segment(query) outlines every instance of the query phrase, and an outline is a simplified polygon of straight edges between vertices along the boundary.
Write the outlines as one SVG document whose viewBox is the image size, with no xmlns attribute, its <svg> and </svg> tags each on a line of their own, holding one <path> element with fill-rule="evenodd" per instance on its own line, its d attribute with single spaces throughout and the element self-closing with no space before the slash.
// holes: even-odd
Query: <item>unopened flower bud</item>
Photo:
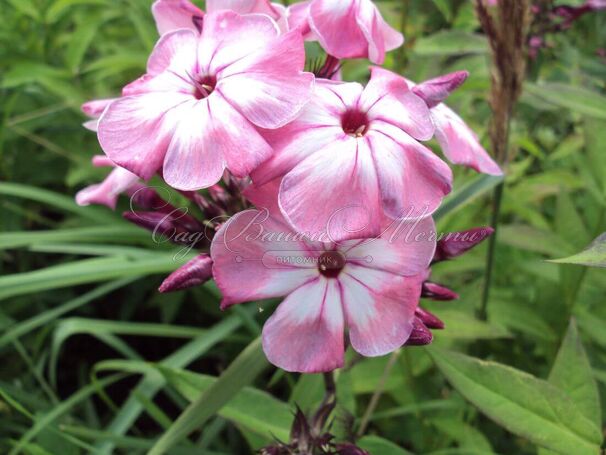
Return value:
<svg viewBox="0 0 606 455">
<path fill-rule="evenodd" d="M 430 108 L 434 107 L 442 102 L 468 78 L 469 74 L 467 71 L 459 71 L 437 77 L 423 82 L 413 87 L 412 90 L 415 94 L 423 99 Z"/>
<path fill-rule="evenodd" d="M 427 328 L 432 329 L 444 329 L 444 323 L 436 316 L 430 312 L 419 307 L 415 311 L 415 315 Z"/>
<path fill-rule="evenodd" d="M 408 340 L 406 341 L 405 346 L 418 346 L 427 345 L 431 343 L 433 339 L 433 336 L 431 332 L 424 324 L 419 318 L 415 317 L 413 321 L 413 329 Z"/>
<path fill-rule="evenodd" d="M 422 286 L 421 297 L 441 301 L 447 301 L 459 299 L 459 295 L 453 291 L 441 285 L 429 281 L 425 281 Z"/>
<path fill-rule="evenodd" d="M 463 254 L 473 248 L 494 233 L 494 229 L 490 227 L 482 227 L 460 232 L 448 233 L 445 237 L 438 241 L 436 251 L 434 255 L 433 262 L 434 263 L 454 258 Z"/>
<path fill-rule="evenodd" d="M 208 254 L 201 254 L 188 262 L 172 273 L 164 280 L 159 288 L 160 293 L 172 292 L 197 286 L 203 284 L 212 277 L 212 260 Z"/>
</svg>

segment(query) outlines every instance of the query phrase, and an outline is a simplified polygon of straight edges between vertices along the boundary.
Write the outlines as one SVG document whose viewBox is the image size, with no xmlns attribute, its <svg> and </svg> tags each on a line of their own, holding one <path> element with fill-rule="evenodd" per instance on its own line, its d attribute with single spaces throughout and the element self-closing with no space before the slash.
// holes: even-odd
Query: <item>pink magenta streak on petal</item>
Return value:
<svg viewBox="0 0 606 455">
<path fill-rule="evenodd" d="M 452 177 L 452 172 L 448 166 L 431 151 L 394 126 L 380 121 L 375 121 L 373 131 L 368 135 L 377 169 L 380 187 L 386 214 L 392 218 L 409 218 L 430 215 L 437 209 L 444 197 L 451 191 Z"/>
<path fill-rule="evenodd" d="M 308 373 L 316 373 L 330 371 L 343 366 L 344 350 L 344 328 L 343 313 L 337 280 L 320 277 L 296 290 L 285 299 L 266 323 L 263 329 L 263 348 L 270 362 L 286 371 Z"/>
<path fill-rule="evenodd" d="M 174 108 L 192 99 L 184 94 L 165 92 L 163 93 L 152 93 L 120 98 L 109 105 L 99 121 L 98 137 L 100 144 L 104 151 L 112 161 L 138 175 L 145 180 L 150 179 L 161 166 L 177 122 Z"/>
<path fill-rule="evenodd" d="M 282 212 L 292 225 L 299 231 L 315 233 L 326 232 L 331 240 L 338 241 L 347 239 L 368 237 L 379 234 L 380 228 L 381 211 L 376 173 L 370 152 L 364 140 L 343 135 L 342 138 L 308 157 L 287 174 L 282 181 L 279 198 Z"/>
<path fill-rule="evenodd" d="M 442 148 L 445 155 L 451 162 L 473 168 L 475 170 L 482 173 L 498 176 L 503 175 L 503 172 L 498 165 L 490 156 L 481 145 L 477 136 L 465 123 L 458 115 L 444 104 L 440 104 L 432 109 L 431 112 L 437 127 L 436 132 L 436 137 Z"/>
<path fill-rule="evenodd" d="M 309 247 L 301 240 L 292 236 L 292 232 L 287 226 L 272 218 L 265 211 L 247 210 L 234 216 L 221 227 L 214 238 L 211 247 L 211 256 L 214 262 L 213 273 L 216 282 L 223 295 L 222 309 L 242 302 L 286 295 L 320 274 L 314 265 L 293 267 L 281 266 L 277 259 L 281 253 L 295 255 L 309 255 Z M 290 233 L 292 237 L 279 240 L 270 237 L 268 233 Z"/>
<path fill-rule="evenodd" d="M 394 277 L 391 273 L 377 272 L 370 283 L 368 279 L 369 271 L 365 270 L 361 272 L 351 267 L 348 272 L 342 274 L 338 279 L 341 286 L 343 307 L 349 331 L 349 336 L 352 347 L 359 353 L 365 356 L 378 356 L 387 354 L 402 346 L 406 341 L 412 332 L 414 313 L 419 301 L 421 286 L 420 280 L 413 278 Z"/>
<path fill-rule="evenodd" d="M 283 126 L 296 118 L 311 97 L 314 84 L 314 74 L 302 72 L 304 64 L 304 47 L 300 32 L 292 31 L 274 40 L 272 44 L 241 59 L 223 70 L 220 74 L 221 78 L 218 89 L 246 118 L 259 127 L 273 129 Z"/>
<path fill-rule="evenodd" d="M 346 255 L 349 261 L 361 267 L 395 274 L 401 276 L 415 276 L 427 269 L 433 259 L 436 248 L 436 229 L 432 218 L 428 217 L 423 219 L 410 221 L 394 221 L 384 230 L 379 238 L 373 239 L 368 239 L 358 242 L 351 248 L 347 250 Z"/>
</svg>

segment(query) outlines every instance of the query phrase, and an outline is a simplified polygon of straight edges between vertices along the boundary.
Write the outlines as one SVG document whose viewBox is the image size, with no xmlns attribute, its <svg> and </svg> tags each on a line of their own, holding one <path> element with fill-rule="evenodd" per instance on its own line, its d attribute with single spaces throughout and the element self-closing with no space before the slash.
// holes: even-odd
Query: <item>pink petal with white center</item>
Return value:
<svg viewBox="0 0 606 455">
<path fill-rule="evenodd" d="M 168 69 L 182 77 L 187 77 L 188 73 L 193 74 L 196 67 L 195 57 L 198 44 L 199 36 L 194 31 L 181 29 L 169 33 L 161 37 L 155 46 L 147 62 L 147 74 L 151 76 L 156 76 Z"/>
<path fill-rule="evenodd" d="M 295 31 L 281 36 L 273 41 L 271 45 L 240 59 L 220 73 L 220 81 L 217 88 L 247 119 L 261 128 L 274 129 L 282 126 L 294 120 L 311 97 L 314 83 L 314 74 L 303 72 L 305 55 L 303 41 L 299 32 Z"/>
<path fill-rule="evenodd" d="M 370 150 L 364 140 L 359 140 L 344 134 L 341 138 L 306 158 L 283 178 L 279 196 L 280 206 L 284 215 L 298 232 L 305 232 L 314 235 L 325 232 L 332 241 L 370 237 L 379 234 L 381 211 L 377 177 Z"/>
<path fill-rule="evenodd" d="M 359 3 L 357 17 L 357 22 L 368 43 L 368 57 L 370 61 L 376 64 L 383 64 L 385 57 L 385 52 L 400 47 L 404 41 L 403 35 L 395 30 L 385 22 L 375 5 L 370 0 L 360 0 Z"/>
<path fill-rule="evenodd" d="M 218 94 L 208 98 L 211 120 L 210 131 L 205 139 L 214 153 L 223 155 L 228 169 L 234 176 L 242 178 L 247 176 L 257 167 L 273 154 L 273 150 L 251 123 Z"/>
<path fill-rule="evenodd" d="M 417 85 L 413 86 L 413 92 L 423 99 L 430 108 L 432 108 L 441 103 L 455 90 L 462 85 L 469 75 L 468 71 L 459 71 L 425 81 Z"/>
<path fill-rule="evenodd" d="M 114 210 L 119 196 L 119 195 L 130 188 L 139 180 L 138 176 L 122 168 L 116 168 L 110 173 L 102 183 L 89 186 L 83 189 L 76 194 L 76 201 L 78 205 L 85 206 L 93 204 L 97 204 L 104 205 Z"/>
<path fill-rule="evenodd" d="M 254 13 L 267 15 L 277 21 L 280 17 L 279 12 L 273 4 L 268 0 L 206 0 L 206 8 L 208 13 L 223 10 L 230 10 L 240 14 L 254 14 Z"/>
<path fill-rule="evenodd" d="M 306 373 L 328 372 L 343 366 L 344 352 L 344 321 L 338 284 L 336 280 L 321 277 L 297 289 L 284 300 L 265 324 L 263 331 L 263 348 L 269 362 L 287 371 Z"/>
<path fill-rule="evenodd" d="M 402 276 L 415 276 L 425 271 L 431 263 L 436 247 L 436 230 L 435 225 L 431 217 L 412 221 L 395 221 L 386 228 L 379 238 L 356 241 L 349 247 L 343 244 L 340 249 L 346 256 L 349 262 L 367 268 L 391 273 Z"/>
<path fill-rule="evenodd" d="M 314 262 L 307 264 L 291 264 L 280 262 L 279 257 L 303 257 L 319 255 L 310 250 L 309 246 L 298 237 L 294 237 L 291 228 L 269 216 L 268 211 L 248 210 L 239 213 L 223 224 L 213 239 L 210 251 L 213 261 L 213 276 L 223 296 L 221 307 L 226 308 L 234 304 L 255 300 L 284 296 L 320 275 Z"/>
<path fill-rule="evenodd" d="M 162 35 L 178 29 L 190 29 L 197 32 L 197 29 L 194 24 L 193 17 L 203 18 L 204 12 L 188 0 L 156 0 L 152 6 L 152 13 L 154 17 L 158 31 Z"/>
<path fill-rule="evenodd" d="M 310 155 L 342 138 L 344 134 L 341 126 L 320 126 L 304 128 L 297 124 L 292 123 L 279 130 L 275 130 L 279 134 L 265 134 L 275 151 L 274 155 L 253 172 L 252 178 L 256 185 L 262 185 L 287 173 Z"/>
<path fill-rule="evenodd" d="M 202 34 L 198 48 L 198 60 L 201 73 L 217 76 L 220 71 L 235 62 L 258 50 L 274 44 L 276 38 L 279 34 L 279 30 L 275 22 L 267 16 L 258 14 L 240 15 L 232 11 L 223 10 L 218 12 L 210 13 L 205 16 Z"/>
<path fill-rule="evenodd" d="M 120 166 L 125 168 L 146 180 L 152 177 L 161 166 L 177 122 L 175 111 L 177 106 L 192 99 L 191 96 L 168 92 L 164 93 L 152 93 L 120 98 L 109 105 L 99 121 L 98 137 L 101 147 L 110 159 Z"/>
<path fill-rule="evenodd" d="M 359 267 L 349 267 L 338 276 L 341 288 L 343 306 L 346 320 L 349 331 L 349 339 L 354 350 L 365 356 L 381 356 L 396 350 L 406 342 L 412 332 L 415 310 L 418 305 L 421 289 L 421 281 L 415 278 L 407 278 L 395 276 L 389 273 L 372 271 Z M 371 274 L 373 279 L 368 279 Z"/>
<path fill-rule="evenodd" d="M 380 121 L 374 121 L 372 130 L 367 135 L 376 165 L 383 206 L 386 215 L 394 219 L 424 217 L 432 214 L 452 188 L 452 172 L 446 163 L 439 159 L 435 154 L 393 125 Z"/>
<path fill-rule="evenodd" d="M 358 26 L 356 14 L 356 0 L 312 0 L 309 11 L 309 23 L 311 28 L 328 54 L 332 55 L 338 58 L 359 58 L 368 56 L 368 43 L 365 36 Z"/>
<path fill-rule="evenodd" d="M 211 102 L 210 97 L 202 100 L 189 102 L 186 107 L 180 108 L 180 118 L 171 140 L 164 160 L 163 175 L 166 182 L 174 188 L 181 190 L 195 190 L 211 186 L 221 180 L 225 167 L 225 159 L 223 153 L 223 137 L 222 124 L 213 119 L 211 111 Z"/>
<path fill-rule="evenodd" d="M 430 111 L 425 102 L 412 91 L 405 79 L 387 70 L 377 67 L 371 67 L 371 78 L 360 99 L 360 108 L 366 111 L 370 120 L 382 120 L 399 127 L 418 140 L 428 140 L 433 137 L 435 130 Z"/>
<path fill-rule="evenodd" d="M 431 110 L 436 126 L 436 137 L 445 155 L 451 162 L 473 168 L 478 172 L 498 176 L 503 175 L 503 172 L 498 165 L 481 145 L 477 136 L 454 111 L 449 108 L 444 104 L 440 104 Z"/>
</svg>

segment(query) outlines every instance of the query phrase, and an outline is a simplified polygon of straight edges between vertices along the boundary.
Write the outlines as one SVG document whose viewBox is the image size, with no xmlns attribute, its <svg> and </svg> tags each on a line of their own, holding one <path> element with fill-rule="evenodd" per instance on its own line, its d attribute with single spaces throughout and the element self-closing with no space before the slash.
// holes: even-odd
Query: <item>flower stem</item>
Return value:
<svg viewBox="0 0 606 455">
<path fill-rule="evenodd" d="M 478 311 L 478 318 L 481 320 L 487 320 L 487 307 L 490 295 L 490 290 L 492 282 L 492 277 L 494 264 L 499 218 L 504 190 L 504 183 L 502 182 L 495 188 L 493 196 L 493 208 L 491 222 L 490 226 L 493 227 L 494 231 L 493 235 L 489 239 L 484 286 L 482 296 L 481 305 Z"/>
<path fill-rule="evenodd" d="M 400 350 L 396 350 L 391 355 L 384 369 L 383 373 L 371 398 L 360 423 L 357 433 L 357 437 L 363 436 L 366 430 L 370 420 L 378 404 L 385 387 L 388 377 L 400 354 Z"/>
</svg>

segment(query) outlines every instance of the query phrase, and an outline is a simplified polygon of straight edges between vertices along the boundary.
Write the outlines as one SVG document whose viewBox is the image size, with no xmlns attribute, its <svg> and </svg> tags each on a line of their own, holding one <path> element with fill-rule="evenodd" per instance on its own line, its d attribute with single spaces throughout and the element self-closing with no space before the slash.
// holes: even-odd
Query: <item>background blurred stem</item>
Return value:
<svg viewBox="0 0 606 455">
<path fill-rule="evenodd" d="M 516 103 L 521 94 L 526 70 L 526 46 L 530 21 L 530 0 L 501 0 L 490 11 L 483 0 L 476 0 L 476 11 L 481 25 L 488 39 L 491 48 L 493 65 L 490 103 L 493 115 L 491 120 L 490 131 L 491 146 L 497 162 L 504 168 L 509 162 L 509 141 L 511 121 Z M 491 226 L 495 229 L 495 234 L 490 238 L 487 256 L 485 278 L 481 304 L 478 310 L 478 318 L 485 320 L 487 316 L 487 308 L 492 280 L 495 256 L 497 234 L 505 183 L 501 183 L 495 190 L 494 194 Z"/>
</svg>

